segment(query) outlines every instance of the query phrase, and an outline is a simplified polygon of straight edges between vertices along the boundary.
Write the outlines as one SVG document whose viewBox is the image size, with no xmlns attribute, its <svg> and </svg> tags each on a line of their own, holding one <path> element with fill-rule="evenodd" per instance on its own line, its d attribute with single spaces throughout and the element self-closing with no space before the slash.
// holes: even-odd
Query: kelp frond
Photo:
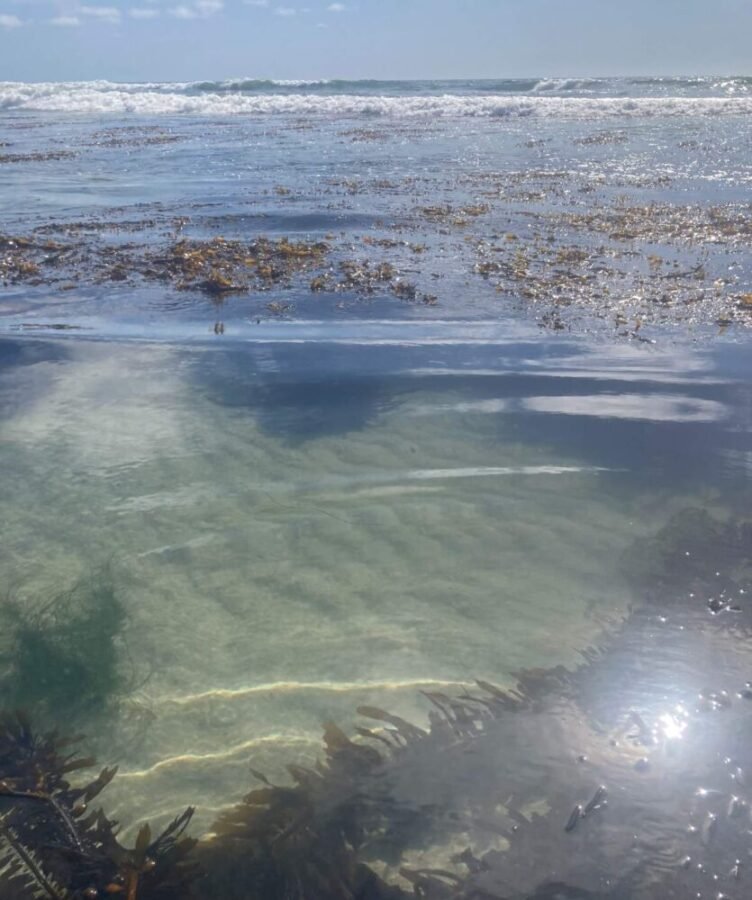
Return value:
<svg viewBox="0 0 752 900">
<path fill-rule="evenodd" d="M 70 772 L 80 772 L 94 765 L 94 760 L 71 751 L 75 740 L 63 738 L 56 732 L 36 735 L 24 713 L 0 715 L 0 851 L 0 899 L 44 898 L 87 900 L 100 896 L 122 895 L 124 900 L 170 900 L 190 897 L 189 883 L 195 877 L 195 866 L 187 861 L 196 841 L 183 835 L 194 812 L 190 807 L 154 838 L 148 825 L 141 827 L 134 848 L 124 847 L 118 840 L 116 826 L 101 810 L 89 811 L 89 805 L 116 775 L 116 768 L 105 768 L 90 782 L 73 787 L 68 780 Z"/>
<path fill-rule="evenodd" d="M 18 900 L 68 900 L 71 895 L 51 879 L 44 871 L 33 850 L 24 845 L 15 831 L 7 825 L 3 816 L 0 820 L 0 898 Z"/>
</svg>

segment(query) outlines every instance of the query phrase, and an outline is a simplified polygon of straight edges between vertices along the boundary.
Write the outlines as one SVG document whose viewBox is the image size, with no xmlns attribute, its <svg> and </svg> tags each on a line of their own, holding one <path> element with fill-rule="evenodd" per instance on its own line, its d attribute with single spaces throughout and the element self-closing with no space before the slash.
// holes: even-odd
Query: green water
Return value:
<svg viewBox="0 0 752 900">
<path fill-rule="evenodd" d="M 107 810 L 124 822 L 172 817 L 189 803 L 198 805 L 198 831 L 249 787 L 249 766 L 281 779 L 285 763 L 315 760 L 324 719 L 350 726 L 359 703 L 377 704 L 421 721 L 427 716 L 420 689 L 447 687 L 479 678 L 508 684 L 515 669 L 576 663 L 578 653 L 623 616 L 631 599 L 620 568 L 622 555 L 636 537 L 664 523 L 671 512 L 709 491 L 708 486 L 657 487 L 650 474 L 625 489 L 623 459 L 587 459 L 564 443 L 533 441 L 500 401 L 469 402 L 467 384 L 404 377 L 398 390 L 380 392 L 366 413 L 357 399 L 339 416 L 336 391 L 350 391 L 348 379 L 320 385 L 327 403 L 295 405 L 267 388 L 257 357 L 233 358 L 230 375 L 217 380 L 218 356 L 213 351 L 163 346 L 71 343 L 59 354 L 6 368 L 2 379 L 5 414 L 0 433 L 3 520 L 2 567 L 9 596 L 29 608 L 107 564 L 127 621 L 113 648 L 123 675 L 123 694 L 83 723 L 101 761 L 118 761 L 121 773 L 107 792 Z M 250 401 L 262 397 L 264 415 Z M 563 416 L 562 436 L 574 420 Z M 632 400 L 625 417 L 635 418 Z"/>
</svg>

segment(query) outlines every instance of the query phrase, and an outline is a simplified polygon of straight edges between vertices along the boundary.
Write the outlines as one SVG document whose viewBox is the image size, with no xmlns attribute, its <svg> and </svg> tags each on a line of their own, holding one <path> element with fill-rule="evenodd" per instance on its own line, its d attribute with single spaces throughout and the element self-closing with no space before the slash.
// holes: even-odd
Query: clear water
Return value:
<svg viewBox="0 0 752 900">
<path fill-rule="evenodd" d="M 454 234 L 435 237 L 434 272 L 415 276 L 441 282 L 439 307 L 422 309 L 385 297 L 320 299 L 293 288 L 214 303 L 202 296 L 149 285 L 93 286 L 67 291 L 7 284 L 0 300 L 0 494 L 3 522 L 0 568 L 10 598 L 29 608 L 108 563 L 126 608 L 126 625 L 115 646 L 130 688 L 88 726 L 97 755 L 122 767 L 106 796 L 107 809 L 128 826 L 145 818 L 164 823 L 190 803 L 198 807 L 194 828 L 198 834 L 248 787 L 248 766 L 283 781 L 286 763 L 312 763 L 320 754 L 323 720 L 352 729 L 359 704 L 377 705 L 424 724 L 429 706 L 420 691 L 460 692 L 477 678 L 508 686 L 520 669 L 571 668 L 643 601 L 626 564 L 637 540 L 656 534 L 683 510 L 700 508 L 720 518 L 748 516 L 752 451 L 749 339 L 742 328 L 718 337 L 702 325 L 654 331 L 654 343 L 622 340 L 587 327 L 577 336 L 541 332 L 524 308 L 504 305 L 469 275 L 466 241 Z M 221 117 L 159 112 L 157 119 L 96 110 L 6 101 L 0 132 L 17 153 L 74 147 L 74 158 L 3 165 L 0 229 L 14 234 L 48 224 L 149 219 L 144 239 L 161 240 L 184 215 L 188 235 L 250 237 L 261 233 L 316 237 L 336 231 L 344 243 L 385 233 L 424 196 L 457 203 L 474 196 L 463 175 L 538 167 L 593 181 L 604 194 L 628 190 L 642 201 L 688 198 L 701 205 L 746 197 L 750 120 L 746 114 L 681 106 L 685 101 L 747 95 L 748 82 L 632 85 L 630 95 L 667 100 L 679 108 L 662 118 L 621 109 L 628 142 L 617 146 L 576 143 L 602 125 L 586 115 L 508 121 L 468 119 L 334 118 L 319 108 Z M 626 646 L 632 680 L 620 681 L 621 661 L 602 685 L 612 712 L 679 702 L 711 683 L 734 690 L 751 668 L 747 633 L 687 630 L 681 616 L 669 640 L 646 631 Z M 239 96 L 433 96 L 514 92 L 498 84 L 402 87 L 298 86 L 129 86 L 118 94 L 192 97 Z M 546 768 L 550 804 L 568 778 L 561 755 L 536 731 L 537 760 L 523 739 L 511 737 L 505 777 L 529 786 Z M 180 140 L 150 147 L 104 146 L 95 134 L 156 122 Z M 562 709 L 557 728 L 593 748 L 602 737 L 584 714 Z M 552 87 L 609 103 L 626 89 L 594 84 Z M 495 211 L 474 233 L 492 234 L 526 211 L 520 204 Z M 375 127 L 381 138 L 354 143 L 347 131 Z M 285 317 L 269 315 L 267 303 L 280 298 L 293 305 Z M 688 134 L 705 151 L 688 156 L 678 146 Z M 116 90 L 102 85 L 74 88 L 100 97 Z M 516 93 L 545 93 L 545 85 L 515 86 Z M 362 192 L 341 187 L 352 177 L 364 182 Z M 113 229 L 96 240 L 131 240 Z M 681 776 L 701 784 L 689 761 Z M 376 186 L 386 179 L 402 184 L 399 191 Z M 441 846 L 420 858 L 440 862 Z M 745 247 L 732 264 L 749 266 Z M 13 87 L 27 98 L 43 89 Z"/>
<path fill-rule="evenodd" d="M 465 344 L 453 324 L 416 329 L 411 343 L 384 326 L 374 338 L 364 326 L 331 325 L 313 336 L 291 324 L 275 341 L 195 349 L 179 344 L 4 341 L 2 378 L 3 566 L 6 582 L 24 598 L 46 597 L 112 559 L 127 605 L 126 653 L 142 687 L 118 710 L 108 753 L 125 742 L 121 774 L 108 793 L 119 815 L 171 816 L 188 802 L 198 803 L 202 824 L 230 800 L 249 761 L 262 771 L 317 754 L 322 720 L 350 722 L 359 703 L 377 704 L 421 720 L 426 713 L 418 689 L 488 680 L 506 684 L 517 669 L 575 663 L 579 652 L 624 615 L 634 598 L 624 578 L 622 557 L 636 537 L 656 532 L 680 509 L 695 506 L 742 510 L 748 497 L 749 403 L 744 347 L 668 351 L 505 336 L 499 326 L 467 331 Z"/>
</svg>

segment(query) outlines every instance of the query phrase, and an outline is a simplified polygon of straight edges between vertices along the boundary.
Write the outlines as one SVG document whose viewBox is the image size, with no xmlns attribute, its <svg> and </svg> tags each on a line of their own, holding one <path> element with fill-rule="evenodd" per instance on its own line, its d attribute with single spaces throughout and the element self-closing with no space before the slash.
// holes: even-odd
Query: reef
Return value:
<svg viewBox="0 0 752 900">
<path fill-rule="evenodd" d="M 585 651 L 579 668 L 521 671 L 510 688 L 483 682 L 450 692 L 426 691 L 427 721 L 418 725 L 378 707 L 360 707 L 361 723 L 350 737 L 333 723 L 325 724 L 323 754 L 316 766 L 289 765 L 289 783 L 273 785 L 262 772 L 249 772 L 260 783 L 198 838 L 185 837 L 193 811 L 189 808 L 157 836 L 143 824 L 132 847 L 119 842 L 117 824 L 90 805 L 117 774 L 111 767 L 86 780 L 94 760 L 76 755 L 80 740 L 36 732 L 23 713 L 6 713 L 0 720 L 0 898 L 92 898 L 121 895 L 128 900 L 210 900 L 398 900 L 415 897 L 431 900 L 654 900 L 744 896 L 752 850 L 752 683 L 747 682 L 749 655 L 736 650 L 740 629 L 748 636 L 752 618 L 746 588 L 752 557 L 752 524 L 690 509 L 625 555 L 624 566 L 644 562 L 635 578 L 646 600 L 596 648 Z M 735 592 L 723 615 L 707 600 L 710 590 Z M 679 554 L 692 561 L 679 584 L 675 580 Z M 724 665 L 694 665 L 702 653 Z"/>
</svg>

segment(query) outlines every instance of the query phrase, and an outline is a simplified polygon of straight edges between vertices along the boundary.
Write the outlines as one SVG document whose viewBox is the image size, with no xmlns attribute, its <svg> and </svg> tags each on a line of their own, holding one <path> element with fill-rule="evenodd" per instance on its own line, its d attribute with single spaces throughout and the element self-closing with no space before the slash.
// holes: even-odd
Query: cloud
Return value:
<svg viewBox="0 0 752 900">
<path fill-rule="evenodd" d="M 113 6 L 81 5 L 68 14 L 56 16 L 48 20 L 48 24 L 58 27 L 80 27 L 85 19 L 108 24 L 120 24 L 122 16 L 121 10 Z"/>
<path fill-rule="evenodd" d="M 330 4 L 327 8 L 328 12 L 337 13 L 344 12 L 347 8 L 345 4 L 339 2 L 335 2 Z"/>
<path fill-rule="evenodd" d="M 81 23 L 79 18 L 75 16 L 63 16 L 55 17 L 49 20 L 49 24 L 58 27 L 78 27 Z"/>
<path fill-rule="evenodd" d="M 202 16 L 210 16 L 221 11 L 224 7 L 224 0 L 195 0 L 194 6 Z"/>
<path fill-rule="evenodd" d="M 134 19 L 143 20 L 152 19 L 159 16 L 159 11 L 154 9 L 142 8 L 131 8 L 128 12 L 129 16 Z"/>
<path fill-rule="evenodd" d="M 171 15 L 180 19 L 190 19 L 207 18 L 221 11 L 224 7 L 224 0 L 195 0 L 190 6 L 186 5 L 180 5 L 167 10 Z"/>
<path fill-rule="evenodd" d="M 295 16 L 297 14 L 297 10 L 295 8 L 287 7 L 277 7 L 274 11 L 275 14 L 280 16 L 287 17 Z"/>
<path fill-rule="evenodd" d="M 22 26 L 21 20 L 16 16 L 11 14 L 0 14 L 0 28 L 7 29 L 11 29 Z"/>
<path fill-rule="evenodd" d="M 112 24 L 116 24 L 120 22 L 121 18 L 120 10 L 114 7 L 96 6 L 84 6 L 79 7 L 77 11 L 80 15 L 89 17 Z"/>
<path fill-rule="evenodd" d="M 249 6 L 263 8 L 267 8 L 269 5 L 269 0 L 243 0 L 244 4 Z"/>
</svg>

